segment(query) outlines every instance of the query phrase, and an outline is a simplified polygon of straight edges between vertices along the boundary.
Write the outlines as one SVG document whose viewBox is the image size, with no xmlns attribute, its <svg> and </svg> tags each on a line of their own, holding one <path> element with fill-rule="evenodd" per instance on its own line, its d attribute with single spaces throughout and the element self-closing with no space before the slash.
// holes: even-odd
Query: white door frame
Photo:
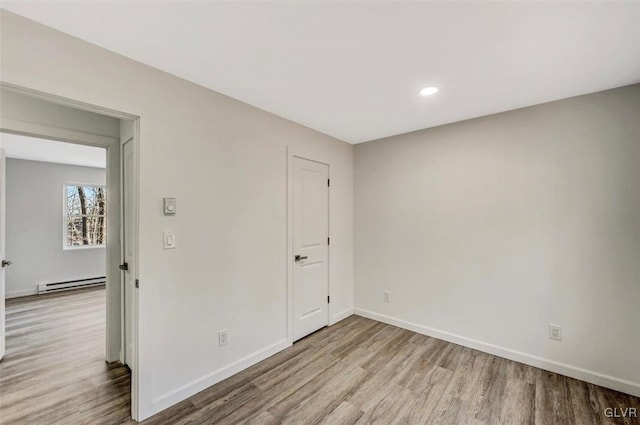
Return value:
<svg viewBox="0 0 640 425">
<path fill-rule="evenodd" d="M 298 158 L 322 164 L 328 166 L 328 177 L 331 178 L 331 166 L 329 162 L 317 159 L 305 154 L 288 147 L 287 150 L 287 264 L 287 321 L 286 325 L 287 331 L 287 340 L 289 344 L 293 344 L 294 340 L 293 329 L 294 325 L 293 304 L 293 274 L 295 262 L 294 263 L 293 229 L 293 200 L 294 158 Z M 331 245 L 329 242 L 327 259 L 328 293 L 331 298 L 331 275 L 330 271 L 331 251 Z M 331 238 L 331 188 L 329 185 L 328 190 L 328 228 L 329 238 Z M 333 317 L 332 308 L 333 303 L 329 302 L 327 315 L 328 313 L 327 324 L 332 325 L 331 317 Z"/>
<path fill-rule="evenodd" d="M 120 172 L 120 139 L 102 136 L 73 130 L 61 129 L 10 119 L 3 118 L 0 122 L 0 131 L 40 138 L 107 148 L 107 186 L 113 188 L 117 187 L 117 194 L 116 198 L 120 198 L 121 185 Z M 135 218 L 137 232 L 135 236 L 135 258 L 139 260 L 139 138 L 140 116 L 81 100 L 77 100 L 42 90 L 37 87 L 43 85 L 41 80 L 27 78 L 20 81 L 23 85 L 0 81 L 0 87 L 62 105 L 120 119 L 134 121 L 134 180 L 133 184 L 136 201 Z M 121 264 L 122 249 L 119 225 L 114 233 L 107 232 L 107 283 L 115 281 L 120 284 L 106 284 L 107 298 L 112 301 L 117 300 L 117 306 L 112 302 L 107 306 L 106 335 L 106 360 L 110 362 L 120 360 L 121 343 L 115 345 L 112 341 L 117 340 L 121 341 L 121 309 L 122 275 L 117 267 Z M 139 331 L 138 309 L 139 301 L 139 293 L 135 291 L 134 329 L 134 355 L 131 377 L 131 411 L 133 419 L 138 420 L 139 385 L 138 339 Z M 139 265 L 135 272 L 138 279 Z M 119 206 L 116 216 L 121 214 Z M 112 337 L 116 332 L 118 337 Z M 117 222 L 121 222 L 120 216 Z"/>
</svg>

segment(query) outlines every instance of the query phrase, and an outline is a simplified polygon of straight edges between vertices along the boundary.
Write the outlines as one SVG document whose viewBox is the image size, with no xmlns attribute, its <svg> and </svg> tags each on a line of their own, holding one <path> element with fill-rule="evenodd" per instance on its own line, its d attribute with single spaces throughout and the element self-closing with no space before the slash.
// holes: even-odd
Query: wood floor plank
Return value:
<svg viewBox="0 0 640 425">
<path fill-rule="evenodd" d="M 402 421 L 404 417 L 407 417 L 410 411 L 415 408 L 416 401 L 412 393 L 409 390 L 392 383 L 385 395 L 368 413 L 369 421 L 367 423 L 381 425 L 393 425 Z"/>
<path fill-rule="evenodd" d="M 251 420 L 243 423 L 249 425 L 276 425 L 281 422 L 267 411 L 263 411 L 262 413 Z"/>
<path fill-rule="evenodd" d="M 451 380 L 454 372 L 437 366 L 428 371 L 427 375 L 420 381 L 420 391 L 412 390 L 416 401 L 416 408 L 409 412 L 406 421 L 409 424 L 414 424 L 418 425 L 431 423 L 431 419 Z"/>
<path fill-rule="evenodd" d="M 478 404 L 478 410 L 475 417 L 482 422 L 489 424 L 495 424 L 499 423 L 499 419 L 502 408 L 508 395 L 506 394 L 507 372 L 506 367 L 508 360 L 492 356 L 485 370 L 484 377 L 479 388 L 480 401 Z"/>
<path fill-rule="evenodd" d="M 275 416 L 281 418 L 290 417 L 292 412 L 296 412 L 301 406 L 307 403 L 314 403 L 319 402 L 324 404 L 325 400 L 316 400 L 316 394 L 326 392 L 325 387 L 329 387 L 331 393 L 337 393 L 341 395 L 347 392 L 343 386 L 345 376 L 357 382 L 346 382 L 346 386 L 358 384 L 364 375 L 364 370 L 358 367 L 350 368 L 344 362 L 338 361 L 308 382 L 290 395 L 274 404 L 267 410 Z"/>
<path fill-rule="evenodd" d="M 606 408 L 617 409 L 617 413 L 620 414 L 622 409 L 630 407 L 637 407 L 639 399 L 635 397 L 612 390 L 595 386 L 591 384 L 587 384 L 593 392 L 591 398 L 597 401 L 597 405 L 602 409 Z M 629 425 L 636 425 L 640 424 L 640 418 L 622 417 L 607 417 L 601 422 L 605 425 L 616 425 L 620 424 Z M 640 413 L 640 409 L 637 409 L 639 415 Z"/>
<path fill-rule="evenodd" d="M 598 425 L 603 421 L 599 421 L 597 411 L 593 409 L 589 384 L 571 378 L 568 382 L 570 397 L 575 416 L 576 423 L 583 425 Z"/>
<path fill-rule="evenodd" d="M 117 424 L 127 423 L 130 413 L 130 383 L 128 369 L 121 365 L 105 363 L 105 312 L 106 304 L 104 287 L 44 295 L 9 299 L 6 303 L 6 353 L 0 364 L 0 423 L 37 425 L 94 423 Z"/>
<path fill-rule="evenodd" d="M 309 424 L 310 425 L 319 423 L 336 409 L 344 398 L 346 394 L 361 383 L 365 375 L 364 370 L 356 367 L 348 369 L 344 373 L 334 376 L 319 387 L 314 391 L 314 395 L 298 402 L 294 406 L 290 406 L 289 410 L 281 409 L 277 405 L 269 412 L 279 412 L 273 416 L 281 416 L 283 425 Z"/>
<path fill-rule="evenodd" d="M 507 379 L 505 390 L 507 396 L 505 397 L 501 407 L 501 411 L 499 415 L 499 423 L 505 425 L 533 425 L 535 421 L 535 385 L 519 379 Z"/>
<path fill-rule="evenodd" d="M 355 425 L 365 413 L 358 409 L 347 402 L 342 402 L 338 407 L 331 412 L 320 421 L 318 425 L 332 425 L 336 424 L 349 425 Z"/>
<path fill-rule="evenodd" d="M 368 425 L 640 425 L 638 418 L 607 418 L 605 408 L 640 408 L 638 398 L 357 316 L 352 316 L 331 327 L 323 329 L 301 340 L 289 348 L 187 399 L 143 422 L 147 425 Z M 7 353 L 0 363 L 0 424 L 39 425 L 132 425 L 130 417 L 129 372 L 124 366 L 104 363 L 105 301 L 103 288 L 15 299 L 7 302 Z"/>
<path fill-rule="evenodd" d="M 295 374 L 286 378 L 272 387 L 267 391 L 263 391 L 262 397 L 255 400 L 250 404 L 242 408 L 235 411 L 221 421 L 220 424 L 235 424 L 245 422 L 254 418 L 266 410 L 290 396 L 298 391 L 314 379 L 336 364 L 340 360 L 329 354 L 322 355 L 313 363 L 302 369 Z M 331 375 L 331 373 L 325 375 L 325 378 Z M 203 392 L 207 392 L 213 389 L 208 389 Z"/>
<path fill-rule="evenodd" d="M 576 423 L 574 410 L 569 398 L 569 390 L 566 377 L 550 372 L 544 371 L 540 371 L 537 375 L 535 403 L 535 425 L 541 425 L 551 423 L 558 423 L 582 425 Z"/>
</svg>

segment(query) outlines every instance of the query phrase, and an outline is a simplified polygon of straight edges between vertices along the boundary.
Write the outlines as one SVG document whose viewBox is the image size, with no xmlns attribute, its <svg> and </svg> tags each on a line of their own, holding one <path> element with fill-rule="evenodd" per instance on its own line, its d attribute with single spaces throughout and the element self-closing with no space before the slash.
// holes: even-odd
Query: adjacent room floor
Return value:
<svg viewBox="0 0 640 425">
<path fill-rule="evenodd" d="M 8 299 L 6 305 L 6 353 L 0 364 L 0 423 L 37 425 L 44 424 L 118 424 L 130 416 L 129 371 L 121 365 L 109 365 L 105 363 L 105 310 L 106 304 L 104 288 L 98 288 Z"/>
<path fill-rule="evenodd" d="M 507 424 L 574 425 L 632 424 L 634 419 L 609 419 L 604 416 L 605 408 L 640 407 L 640 399 L 624 394 L 356 316 L 329 327 L 300 341 L 290 348 L 188 399 L 148 420 L 143 424 L 292 424 L 299 425 L 322 424 L 414 424 L 480 425 Z M 0 365 L 2 423 L 61 424 L 115 424 L 134 423 L 129 420 L 129 377 L 126 368 L 104 364 L 104 289 L 9 301 L 7 307 L 7 355 Z"/>
</svg>

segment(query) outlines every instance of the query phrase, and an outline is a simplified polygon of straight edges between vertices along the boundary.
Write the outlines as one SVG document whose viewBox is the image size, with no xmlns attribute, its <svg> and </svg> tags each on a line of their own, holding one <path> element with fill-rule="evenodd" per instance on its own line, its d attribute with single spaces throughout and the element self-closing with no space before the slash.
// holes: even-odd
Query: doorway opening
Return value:
<svg viewBox="0 0 640 425">
<path fill-rule="evenodd" d="M 2 397 L 20 398 L 16 409 L 4 412 L 19 422 L 25 414 L 32 421 L 40 415 L 68 415 L 69 411 L 60 407 L 82 401 L 89 410 L 111 402 L 128 402 L 131 406 L 131 417 L 137 418 L 137 222 L 137 147 L 138 121 L 136 117 L 14 87 L 3 86 L 0 136 L 0 200 L 0 221 L 7 220 L 4 227 L 0 225 L 0 255 L 4 266 L 0 273 L 0 368 L 38 378 L 39 385 L 28 379 L 12 380 L 9 373 L 2 373 Z M 86 399 L 89 393 L 95 394 L 95 398 Z"/>
</svg>

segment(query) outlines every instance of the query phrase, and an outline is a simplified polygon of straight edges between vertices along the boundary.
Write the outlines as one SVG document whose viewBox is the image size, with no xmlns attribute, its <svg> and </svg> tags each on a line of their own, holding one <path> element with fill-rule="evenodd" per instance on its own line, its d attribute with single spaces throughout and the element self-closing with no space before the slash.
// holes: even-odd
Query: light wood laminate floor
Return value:
<svg viewBox="0 0 640 425">
<path fill-rule="evenodd" d="M 356 316 L 300 340 L 293 346 L 143 422 L 147 424 L 291 424 L 302 425 L 381 424 L 416 425 L 420 424 L 483 425 L 501 424 L 578 425 L 640 424 L 640 419 L 606 418 L 604 408 L 640 407 L 640 399 L 624 394 Z M 0 422 L 34 424 L 129 424 L 129 377 L 126 368 L 104 364 L 104 291 L 84 292 L 9 302 L 7 312 L 7 355 L 0 365 Z"/>
<path fill-rule="evenodd" d="M 104 288 L 97 288 L 9 299 L 6 304 L 6 352 L 0 364 L 0 424 L 118 424 L 130 416 L 129 371 L 119 364 L 108 365 L 105 361 L 105 320 L 106 304 Z"/>
</svg>

